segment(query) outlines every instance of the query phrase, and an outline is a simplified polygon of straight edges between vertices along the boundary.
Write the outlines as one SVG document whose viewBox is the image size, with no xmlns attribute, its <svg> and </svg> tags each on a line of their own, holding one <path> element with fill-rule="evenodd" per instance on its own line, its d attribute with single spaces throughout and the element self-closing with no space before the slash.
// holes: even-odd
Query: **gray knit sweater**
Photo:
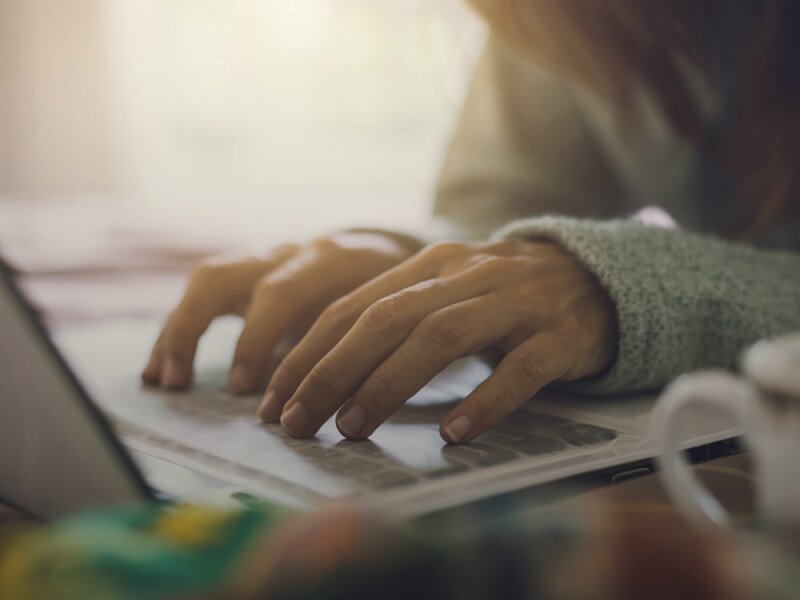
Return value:
<svg viewBox="0 0 800 600">
<path fill-rule="evenodd" d="M 800 329 L 800 223 L 786 218 L 751 246 L 723 241 L 703 232 L 731 226 L 749 218 L 729 202 L 736 174 L 720 173 L 710 159 L 673 132 L 645 100 L 629 118 L 630 128 L 623 134 L 605 106 L 568 82 L 533 66 L 492 38 L 477 71 L 443 166 L 434 212 L 450 227 L 449 237 L 549 239 L 566 247 L 598 278 L 617 306 L 619 329 L 618 359 L 607 374 L 567 386 L 586 394 L 608 394 L 657 388 L 679 374 L 705 367 L 734 367 L 742 351 L 757 340 Z M 657 228 L 630 220 L 630 215 L 656 204 L 672 216 L 682 229 Z M 699 81 L 694 81 L 700 106 L 713 122 L 720 104 Z"/>
<path fill-rule="evenodd" d="M 800 329 L 800 254 L 756 249 L 684 232 L 659 228 L 632 221 L 598 221 L 543 217 L 515 223 L 497 232 L 497 238 L 550 239 L 569 250 L 596 275 L 615 303 L 618 313 L 619 341 L 617 360 L 609 372 L 601 377 L 570 384 L 570 389 L 585 393 L 606 394 L 658 388 L 679 374 L 704 367 L 734 367 L 741 350 L 760 339 Z"/>
</svg>

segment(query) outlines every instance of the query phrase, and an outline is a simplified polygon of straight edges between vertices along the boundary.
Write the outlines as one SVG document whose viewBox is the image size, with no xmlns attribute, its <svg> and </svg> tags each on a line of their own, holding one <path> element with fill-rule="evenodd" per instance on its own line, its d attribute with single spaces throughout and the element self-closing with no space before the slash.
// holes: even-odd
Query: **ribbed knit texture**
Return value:
<svg viewBox="0 0 800 600">
<path fill-rule="evenodd" d="M 543 217 L 515 221 L 494 234 L 495 239 L 544 239 L 556 242 L 571 252 L 596 276 L 615 302 L 618 313 L 619 339 L 617 358 L 610 370 L 602 376 L 569 383 L 566 387 L 573 392 L 597 395 L 641 391 L 660 387 L 679 374 L 703 368 L 735 366 L 742 351 L 757 340 L 800 329 L 800 255 L 784 252 L 768 251 L 676 230 L 658 228 L 631 221 L 596 221 L 557 217 Z"/>
</svg>

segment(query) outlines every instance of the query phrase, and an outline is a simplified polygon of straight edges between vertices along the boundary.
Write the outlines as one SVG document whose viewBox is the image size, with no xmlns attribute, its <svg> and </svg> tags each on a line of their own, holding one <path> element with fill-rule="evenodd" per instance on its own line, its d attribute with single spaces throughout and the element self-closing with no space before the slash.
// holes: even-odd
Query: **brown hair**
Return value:
<svg viewBox="0 0 800 600">
<path fill-rule="evenodd" d="M 748 223 L 739 224 L 738 235 L 753 238 L 779 217 L 797 209 L 800 198 L 800 3 L 796 0 L 674 0 L 650 2 L 639 0 L 470 0 L 487 19 L 497 34 L 532 58 L 581 80 L 624 115 L 636 88 L 643 88 L 652 96 L 677 131 L 715 153 L 737 177 L 736 190 L 752 207 Z M 688 63 L 700 69 L 711 86 L 721 86 L 726 76 L 738 100 L 731 125 L 722 139 L 714 139 L 692 94 L 680 63 Z M 732 7 L 749 10 L 743 26 L 748 34 L 734 43 L 725 42 Z"/>
</svg>

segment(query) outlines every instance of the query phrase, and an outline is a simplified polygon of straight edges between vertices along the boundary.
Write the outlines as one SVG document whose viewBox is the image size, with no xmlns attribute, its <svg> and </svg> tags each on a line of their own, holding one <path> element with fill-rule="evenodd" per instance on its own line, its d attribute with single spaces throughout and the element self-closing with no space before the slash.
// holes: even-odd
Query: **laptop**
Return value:
<svg viewBox="0 0 800 600">
<path fill-rule="evenodd" d="M 227 370 L 241 324 L 237 319 L 220 319 L 204 336 L 197 354 L 195 386 L 181 394 L 142 386 L 138 375 L 160 326 L 149 320 L 115 320 L 63 329 L 51 336 L 18 286 L 10 269 L 0 265 L 0 500 L 44 519 L 60 518 L 80 511 L 166 497 L 227 507 L 248 498 L 305 511 L 343 500 L 359 503 L 390 518 L 405 519 L 577 475 L 630 465 L 653 457 L 657 453 L 649 434 L 653 394 L 599 399 L 543 392 L 491 430 L 465 446 L 447 446 L 437 432 L 441 418 L 491 372 L 491 366 L 476 357 L 459 360 L 412 398 L 366 441 L 344 440 L 330 421 L 310 440 L 290 438 L 279 425 L 262 424 L 256 415 L 259 396 L 241 397 L 226 393 Z M 704 408 L 684 416 L 683 448 L 695 447 L 734 437 L 739 433 L 729 417 Z"/>
</svg>

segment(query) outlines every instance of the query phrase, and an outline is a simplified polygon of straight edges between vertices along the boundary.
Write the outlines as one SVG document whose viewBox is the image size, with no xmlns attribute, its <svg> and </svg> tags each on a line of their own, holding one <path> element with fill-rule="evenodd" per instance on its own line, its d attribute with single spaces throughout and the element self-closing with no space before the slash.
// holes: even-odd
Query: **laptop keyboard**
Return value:
<svg viewBox="0 0 800 600">
<path fill-rule="evenodd" d="M 298 439 L 288 436 L 279 425 L 264 425 L 262 434 L 272 435 L 288 450 L 320 471 L 346 482 L 353 487 L 366 490 L 383 490 L 410 485 L 420 481 L 446 478 L 476 469 L 508 463 L 526 457 L 537 457 L 569 450 L 583 449 L 613 442 L 619 434 L 609 429 L 522 409 L 469 444 L 457 446 L 442 445 L 435 456 L 414 457 L 415 450 L 411 445 L 395 453 L 370 440 L 352 441 L 339 439 L 330 444 L 316 438 Z M 252 479 L 270 476 L 270 470 L 227 460 L 206 447 L 193 447 L 181 440 L 161 438 L 152 432 L 123 423 L 116 423 L 122 437 L 145 441 L 191 459 L 213 462 L 215 467 L 226 469 Z M 190 405 L 195 417 L 209 420 L 239 418 L 253 419 L 254 407 L 249 403 L 237 401 L 224 401 L 222 396 L 194 397 Z"/>
<path fill-rule="evenodd" d="M 371 488 L 383 489 L 411 484 L 420 479 L 437 479 L 463 473 L 473 469 L 507 463 L 523 457 L 540 456 L 572 448 L 583 448 L 613 441 L 618 437 L 616 431 L 563 419 L 557 419 L 558 427 L 548 428 L 557 418 L 530 412 L 534 421 L 540 416 L 542 433 L 538 434 L 518 430 L 508 426 L 500 426 L 482 435 L 470 444 L 454 446 L 443 446 L 440 452 L 445 464 L 437 464 L 428 469 L 422 467 L 410 468 L 384 451 L 372 441 L 342 441 L 334 447 L 327 447 L 304 440 L 296 440 L 299 452 L 319 468 L 340 477 L 345 477 Z"/>
</svg>

